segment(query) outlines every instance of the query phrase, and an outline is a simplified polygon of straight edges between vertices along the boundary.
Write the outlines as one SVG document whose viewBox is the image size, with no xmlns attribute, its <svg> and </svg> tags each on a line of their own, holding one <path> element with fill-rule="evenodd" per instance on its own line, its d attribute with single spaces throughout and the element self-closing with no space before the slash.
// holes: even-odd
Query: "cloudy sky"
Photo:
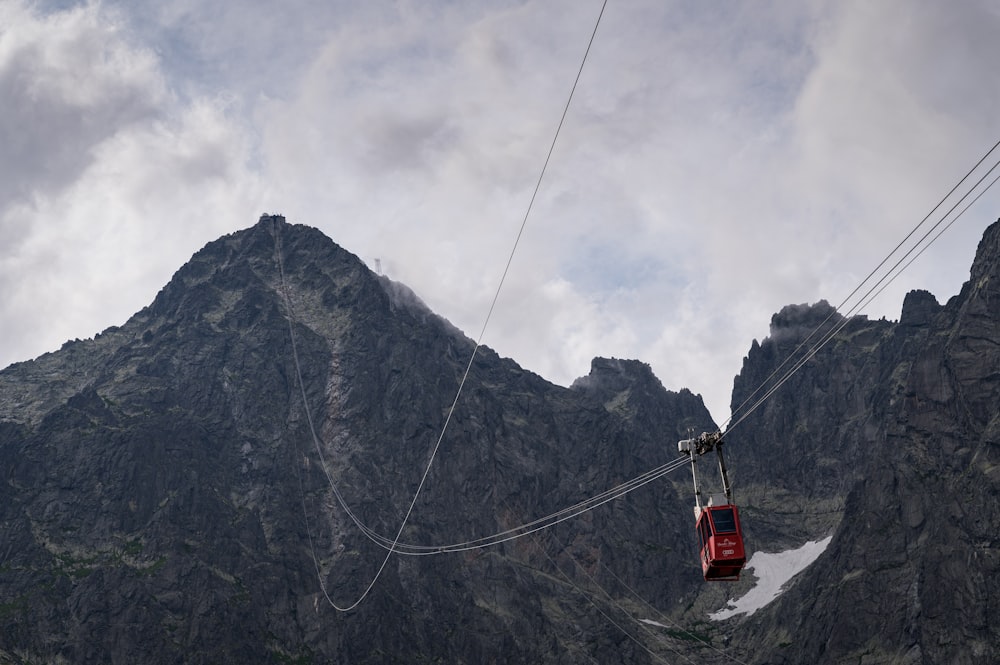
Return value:
<svg viewBox="0 0 1000 665">
<path fill-rule="evenodd" d="M 432 308 L 474 337 L 478 334 L 513 244 L 598 14 L 602 0 L 368 1 L 203 2 L 196 0 L 141 0 L 92 2 L 0 0 L 0 367 L 56 349 L 67 339 L 90 337 L 142 308 L 197 249 L 223 234 L 254 225 L 261 212 L 281 212 L 291 221 L 318 227 L 336 242 L 415 290 Z M 587 373 L 593 355 L 637 358 L 649 363 L 667 388 L 699 392 L 720 424 L 729 414 L 729 392 L 752 340 L 766 337 L 771 314 L 787 304 L 828 300 L 837 305 L 1000 137 L 1000 15 L 994 2 L 869 1 L 697 2 L 610 0 L 484 342 L 559 385 Z M 1000 215 L 1000 197 L 990 191 L 867 309 L 868 316 L 897 319 L 904 292 L 924 287 L 943 301 L 959 291 L 984 228 Z"/>
</svg>

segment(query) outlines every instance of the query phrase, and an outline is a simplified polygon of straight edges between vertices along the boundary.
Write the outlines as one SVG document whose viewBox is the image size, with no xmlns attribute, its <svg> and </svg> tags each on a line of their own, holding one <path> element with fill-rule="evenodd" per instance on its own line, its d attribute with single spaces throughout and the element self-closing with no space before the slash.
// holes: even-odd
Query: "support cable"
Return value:
<svg viewBox="0 0 1000 665">
<path fill-rule="evenodd" d="M 862 305 L 862 309 L 866 308 L 871 302 L 875 299 L 904 271 L 938 239 L 945 232 L 957 221 L 962 217 L 969 208 L 973 205 L 1000 180 L 1000 174 L 998 174 L 983 191 L 982 191 L 957 215 L 942 229 L 936 234 L 932 241 L 920 249 L 896 274 Z"/>
<path fill-rule="evenodd" d="M 423 556 L 485 548 L 532 534 L 573 518 L 619 498 L 672 472 L 686 465 L 687 457 L 680 457 L 672 461 L 602 493 L 544 517 L 492 535 L 459 543 L 444 545 L 422 545 L 393 542 L 369 529 L 365 532 L 376 544 L 399 554 L 411 556 Z"/>
</svg>

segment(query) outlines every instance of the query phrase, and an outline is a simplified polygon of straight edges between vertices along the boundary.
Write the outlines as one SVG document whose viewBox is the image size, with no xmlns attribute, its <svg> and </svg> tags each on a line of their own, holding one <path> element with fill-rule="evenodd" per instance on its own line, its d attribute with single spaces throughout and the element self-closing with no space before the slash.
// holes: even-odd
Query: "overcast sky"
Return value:
<svg viewBox="0 0 1000 665">
<path fill-rule="evenodd" d="M 91 2 L 0 0 L 0 368 L 120 324 L 145 305 L 193 253 L 222 234 L 252 226 L 263 211 L 319 228 L 336 242 L 415 290 L 430 307 L 475 338 L 483 323 L 601 6 L 601 0 L 394 2 L 142 0 Z M 484 343 L 563 386 L 587 373 L 593 356 L 633 357 L 648 362 L 668 389 L 699 392 L 720 424 L 728 416 L 731 385 L 753 340 L 766 337 L 771 314 L 787 304 L 841 301 L 1000 137 L 1000 12 L 991 1 L 671 2 L 667 0 L 610 0 Z M 990 191 L 865 311 L 871 317 L 897 319 L 905 291 L 926 288 L 943 302 L 960 290 L 985 227 L 1000 215 L 1000 198 Z"/>
</svg>

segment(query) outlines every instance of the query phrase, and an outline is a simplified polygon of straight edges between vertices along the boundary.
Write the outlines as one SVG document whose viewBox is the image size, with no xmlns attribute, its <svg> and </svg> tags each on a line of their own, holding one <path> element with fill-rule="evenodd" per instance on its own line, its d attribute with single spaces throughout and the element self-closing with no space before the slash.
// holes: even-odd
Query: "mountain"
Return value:
<svg viewBox="0 0 1000 665">
<path fill-rule="evenodd" d="M 1000 516 L 1000 221 L 985 231 L 966 285 L 943 306 L 925 290 L 907 294 L 899 322 L 842 319 L 827 305 L 788 307 L 773 318 L 770 338 L 752 346 L 734 386 L 734 410 L 777 369 L 817 327 L 846 324 L 833 340 L 727 437 L 734 461 L 748 479 L 742 496 L 748 503 L 745 520 L 770 543 L 799 544 L 806 538 L 832 534 L 831 545 L 806 573 L 772 605 L 737 626 L 750 663 L 851 663 L 907 665 L 921 663 L 1000 663 L 1000 630 L 992 618 L 1000 595 L 1000 544 L 996 532 Z"/>
<path fill-rule="evenodd" d="M 625 591 L 625 584 L 667 614 L 679 614 L 702 590 L 690 527 L 690 499 L 664 480 L 543 532 L 487 548 L 429 556 L 393 556 L 357 609 L 339 613 L 326 599 L 347 606 L 362 596 L 385 560 L 385 550 L 366 537 L 344 509 L 373 531 L 393 539 L 421 479 L 475 345 L 403 286 L 379 276 L 317 231 L 267 214 L 253 227 L 210 243 L 181 268 L 148 306 L 120 326 L 0 372 L 0 663 L 323 663 L 645 662 L 691 639 L 666 636 L 643 648 L 606 620 L 631 621 L 622 609 L 656 613 Z M 675 441 L 688 432 L 715 429 L 700 396 L 666 391 L 644 363 L 596 358 L 590 373 L 571 388 L 555 386 L 484 347 L 477 352 L 467 383 L 400 541 L 428 545 L 462 542 L 503 531 L 579 502 L 676 458 Z"/>
<path fill-rule="evenodd" d="M 754 612 L 719 621 L 709 616 L 756 585 L 753 568 L 737 583 L 703 583 L 695 547 L 690 472 L 681 468 L 620 498 L 533 534 L 485 547 L 387 557 L 381 539 L 392 541 L 410 510 L 398 542 L 434 548 L 501 533 L 582 502 L 678 459 L 676 440 L 716 428 L 698 395 L 667 391 L 644 362 L 596 357 L 589 373 L 568 388 L 556 386 L 483 346 L 473 357 L 474 342 L 427 308 L 411 290 L 374 273 L 318 231 L 265 214 L 256 225 L 208 244 L 177 272 L 152 303 L 121 325 L 0 373 L 0 663 L 747 663 L 982 664 L 1000 662 L 1000 636 L 996 627 L 1000 462 L 1000 221 L 986 230 L 966 286 L 944 305 L 922 290 L 907 295 L 899 322 L 842 317 L 829 304 L 789 305 L 773 316 L 769 338 L 753 342 L 733 386 L 733 413 L 725 448 L 750 554 L 786 551 L 830 537 L 826 550 L 773 601 Z M 754 408 L 800 352 L 814 348 L 817 330 L 834 332 L 830 341 Z M 467 366 L 469 375 L 443 437 L 442 431 Z M 416 503 L 411 502 L 434 450 L 434 459 Z"/>
</svg>

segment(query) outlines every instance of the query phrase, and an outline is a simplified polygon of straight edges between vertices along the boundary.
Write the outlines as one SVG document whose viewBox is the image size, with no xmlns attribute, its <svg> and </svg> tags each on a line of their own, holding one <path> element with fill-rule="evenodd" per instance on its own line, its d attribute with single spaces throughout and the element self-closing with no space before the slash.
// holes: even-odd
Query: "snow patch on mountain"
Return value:
<svg viewBox="0 0 1000 665">
<path fill-rule="evenodd" d="M 774 600 L 781 592 L 789 581 L 819 557 L 832 540 L 832 536 L 819 541 L 811 541 L 796 549 L 777 553 L 755 552 L 745 566 L 745 570 L 753 570 L 758 582 L 753 588 L 740 598 L 728 601 L 728 607 L 711 614 L 709 618 L 718 621 L 727 619 L 738 614 L 751 615 Z"/>
</svg>

